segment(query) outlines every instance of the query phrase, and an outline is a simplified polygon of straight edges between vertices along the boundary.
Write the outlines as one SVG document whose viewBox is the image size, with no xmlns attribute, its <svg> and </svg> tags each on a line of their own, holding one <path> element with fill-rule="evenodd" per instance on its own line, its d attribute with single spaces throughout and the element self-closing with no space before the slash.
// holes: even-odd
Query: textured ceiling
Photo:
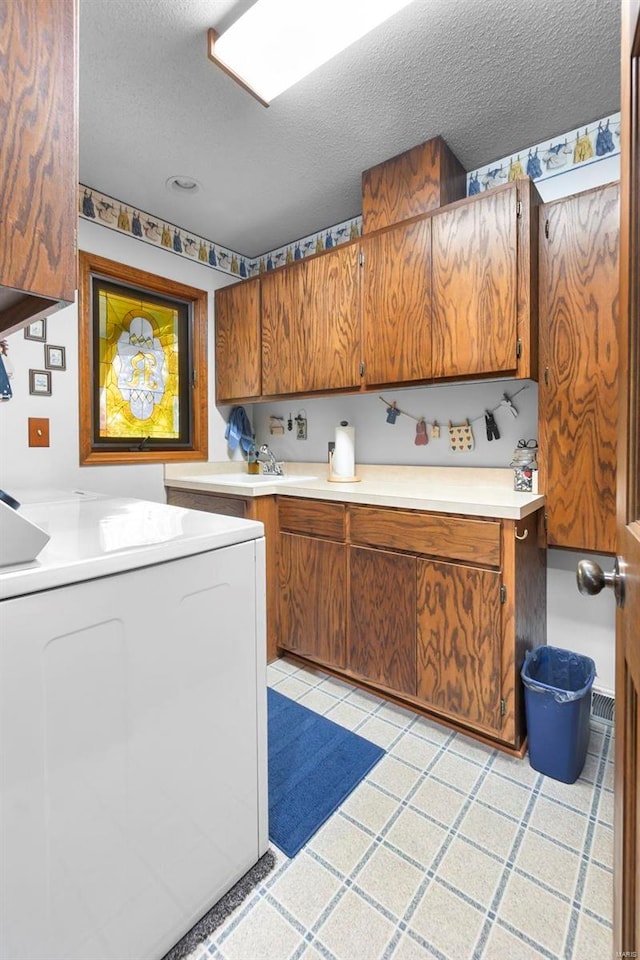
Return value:
<svg viewBox="0 0 640 960">
<path fill-rule="evenodd" d="M 214 26 L 221 32 L 249 5 L 251 0 L 80 0 L 80 178 L 83 183 L 251 257 L 361 213 L 361 171 L 436 135 L 442 135 L 468 171 L 619 110 L 619 0 L 415 0 L 393 18 L 264 108 L 207 59 L 207 28 Z M 176 196 L 165 188 L 166 179 L 177 174 L 192 176 L 203 186 L 197 196 Z M 343 0 L 324 0 L 326 14 L 337 18 Z"/>
</svg>

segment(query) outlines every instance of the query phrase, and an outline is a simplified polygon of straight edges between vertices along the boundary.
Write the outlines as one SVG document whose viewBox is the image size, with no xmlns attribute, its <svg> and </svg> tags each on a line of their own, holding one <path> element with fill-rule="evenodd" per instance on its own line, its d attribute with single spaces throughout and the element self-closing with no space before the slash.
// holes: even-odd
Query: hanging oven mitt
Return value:
<svg viewBox="0 0 640 960">
<path fill-rule="evenodd" d="M 415 445 L 426 445 L 428 441 L 426 422 L 422 419 L 418 421 L 416 429 Z"/>
<path fill-rule="evenodd" d="M 462 424 L 453 424 L 449 421 L 449 429 L 450 447 L 453 452 L 469 452 L 474 449 L 474 439 L 472 429 L 468 419 Z"/>
<path fill-rule="evenodd" d="M 495 439 L 500 439 L 500 434 L 494 417 L 492 412 L 486 409 L 485 416 L 487 439 L 489 441 Z"/>
</svg>

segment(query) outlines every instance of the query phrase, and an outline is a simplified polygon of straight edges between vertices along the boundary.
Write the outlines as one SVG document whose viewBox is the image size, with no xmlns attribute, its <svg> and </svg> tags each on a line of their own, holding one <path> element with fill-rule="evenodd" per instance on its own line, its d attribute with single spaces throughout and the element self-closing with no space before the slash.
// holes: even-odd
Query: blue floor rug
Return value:
<svg viewBox="0 0 640 960">
<path fill-rule="evenodd" d="M 294 857 L 385 753 L 382 748 L 269 688 L 268 693 L 269 836 L 271 841 L 289 857 Z"/>
</svg>

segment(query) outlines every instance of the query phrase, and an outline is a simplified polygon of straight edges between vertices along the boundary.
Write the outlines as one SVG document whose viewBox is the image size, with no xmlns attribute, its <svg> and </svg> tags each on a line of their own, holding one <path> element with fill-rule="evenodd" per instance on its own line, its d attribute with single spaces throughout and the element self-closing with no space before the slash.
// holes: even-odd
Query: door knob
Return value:
<svg viewBox="0 0 640 960">
<path fill-rule="evenodd" d="M 614 569 L 610 572 L 604 572 L 598 563 L 592 560 L 586 559 L 579 562 L 577 568 L 577 582 L 578 588 L 581 593 L 593 596 L 598 594 L 606 587 L 613 589 L 617 605 L 621 607 L 624 605 L 624 576 L 620 569 L 619 559 L 615 558 Z"/>
</svg>

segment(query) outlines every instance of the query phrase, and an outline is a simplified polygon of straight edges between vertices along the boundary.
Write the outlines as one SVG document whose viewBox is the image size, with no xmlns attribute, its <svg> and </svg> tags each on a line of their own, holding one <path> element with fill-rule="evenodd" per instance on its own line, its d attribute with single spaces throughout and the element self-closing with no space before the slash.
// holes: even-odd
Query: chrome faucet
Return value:
<svg viewBox="0 0 640 960">
<path fill-rule="evenodd" d="M 267 460 L 263 460 L 263 473 L 271 475 L 283 476 L 284 474 L 281 463 L 280 464 L 266 443 L 260 446 L 258 456 L 260 460 L 260 456 L 268 458 Z"/>
</svg>

